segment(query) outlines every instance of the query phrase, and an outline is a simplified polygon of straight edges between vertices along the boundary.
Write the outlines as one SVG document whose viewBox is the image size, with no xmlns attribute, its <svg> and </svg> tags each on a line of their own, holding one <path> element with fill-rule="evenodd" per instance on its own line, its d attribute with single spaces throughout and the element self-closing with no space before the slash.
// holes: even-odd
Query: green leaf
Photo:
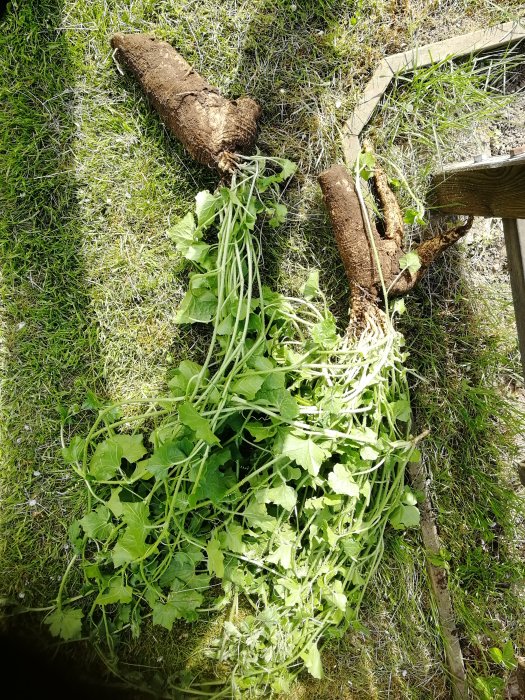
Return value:
<svg viewBox="0 0 525 700">
<path fill-rule="evenodd" d="M 396 529 L 403 529 L 418 526 L 420 521 L 420 514 L 418 508 L 413 505 L 405 505 L 401 504 L 395 509 L 390 517 L 390 524 Z"/>
<path fill-rule="evenodd" d="M 217 195 L 212 195 L 209 191 L 205 190 L 200 192 L 196 196 L 196 214 L 199 228 L 204 229 L 210 226 L 213 222 L 216 213 L 221 203 L 221 197 Z"/>
<path fill-rule="evenodd" d="M 286 205 L 277 202 L 273 202 L 270 209 L 272 215 L 268 223 L 271 228 L 276 228 L 286 221 L 287 209 Z"/>
<path fill-rule="evenodd" d="M 282 182 L 292 176 L 296 172 L 297 168 L 297 164 L 287 159 L 279 159 L 279 163 L 281 170 L 276 177 L 276 182 Z"/>
<path fill-rule="evenodd" d="M 276 550 L 271 554 L 266 556 L 266 560 L 270 563 L 278 564 L 286 570 L 291 569 L 293 543 L 284 542 L 280 544 Z"/>
<path fill-rule="evenodd" d="M 157 448 L 149 458 L 138 463 L 136 472 L 132 475 L 132 479 L 143 478 L 148 478 L 148 476 L 154 476 L 159 481 L 167 477 L 170 468 L 177 463 L 185 460 L 186 456 L 179 447 L 179 442 L 169 441 Z"/>
<path fill-rule="evenodd" d="M 315 442 L 309 438 L 302 438 L 288 432 L 285 438 L 282 448 L 282 454 L 288 457 L 309 472 L 313 477 L 317 475 L 322 464 L 328 456 L 328 453 L 322 448 L 315 444 Z"/>
<path fill-rule="evenodd" d="M 194 431 L 198 439 L 203 440 L 210 445 L 215 445 L 220 443 L 219 439 L 215 436 L 210 427 L 210 424 L 208 420 L 200 415 L 190 402 L 184 402 L 179 408 L 179 418 L 182 423 Z"/>
<path fill-rule="evenodd" d="M 246 424 L 245 427 L 252 437 L 254 438 L 255 442 L 260 442 L 264 440 L 274 436 L 277 430 L 276 426 L 270 425 L 263 425 L 253 421 Z"/>
<path fill-rule="evenodd" d="M 265 491 L 264 500 L 267 502 L 273 503 L 281 506 L 286 510 L 290 511 L 294 508 L 297 502 L 297 493 L 293 488 L 285 484 L 279 486 L 274 488 L 270 488 Z"/>
<path fill-rule="evenodd" d="M 86 535 L 93 539 L 104 540 L 108 538 L 113 530 L 113 525 L 109 523 L 110 511 L 105 505 L 99 505 L 97 508 L 86 515 L 79 521 Z"/>
<path fill-rule="evenodd" d="M 212 453 L 206 462 L 194 495 L 190 499 L 190 503 L 194 508 L 199 500 L 211 500 L 213 504 L 218 504 L 231 486 L 231 482 L 219 468 L 231 459 L 231 453 L 229 447 L 218 452 Z"/>
<path fill-rule="evenodd" d="M 258 392 L 261 388 L 264 382 L 265 378 L 263 375 L 251 373 L 247 373 L 241 377 L 231 385 L 231 392 L 247 398 L 249 400 L 253 400 Z"/>
<path fill-rule="evenodd" d="M 224 556 L 221 550 L 219 541 L 215 536 L 208 541 L 206 548 L 208 559 L 208 570 L 212 576 L 213 575 L 221 579 L 224 577 Z"/>
<path fill-rule="evenodd" d="M 190 280 L 190 285 L 188 290 L 180 305 L 175 320 L 176 324 L 193 323 L 199 322 L 204 323 L 208 323 L 215 317 L 218 301 L 215 292 L 211 289 L 209 278 L 203 275 L 193 274 Z"/>
<path fill-rule="evenodd" d="M 243 553 L 246 548 L 242 538 L 246 531 L 239 524 L 231 523 L 219 534 L 220 541 L 223 548 L 228 551 L 238 553 Z"/>
<path fill-rule="evenodd" d="M 81 462 L 83 458 L 83 453 L 85 445 L 85 440 L 79 436 L 74 436 L 72 439 L 68 447 L 62 448 L 62 456 L 66 464 L 70 464 L 74 463 Z"/>
<path fill-rule="evenodd" d="M 331 349 L 337 345 L 339 338 L 337 332 L 335 321 L 333 318 L 328 317 L 313 326 L 311 332 L 312 338 L 315 343 L 326 349 Z"/>
<path fill-rule="evenodd" d="M 171 631 L 175 620 L 180 619 L 184 619 L 191 622 L 198 618 L 197 609 L 202 605 L 204 598 L 198 591 L 189 589 L 181 582 L 180 587 L 175 587 L 179 590 L 173 590 L 168 596 L 166 603 L 158 602 L 152 605 L 153 616 L 152 621 L 154 625 L 159 625 Z"/>
<path fill-rule="evenodd" d="M 416 273 L 421 267 L 421 261 L 416 251 L 410 251 L 400 258 L 399 261 L 400 268 L 403 270 L 407 270 L 412 275 Z"/>
<path fill-rule="evenodd" d="M 98 605 L 105 605 L 117 603 L 130 603 L 132 600 L 133 588 L 124 584 L 121 576 L 115 576 L 110 580 L 108 585 L 104 592 L 99 593 L 95 601 Z"/>
<path fill-rule="evenodd" d="M 422 226 L 427 223 L 422 213 L 417 209 L 413 208 L 409 208 L 405 211 L 403 220 L 405 224 L 406 223 L 410 225 L 416 224 Z"/>
<path fill-rule="evenodd" d="M 390 403 L 389 405 L 392 411 L 395 420 L 396 419 L 404 422 L 408 422 L 411 418 L 411 408 L 410 403 L 407 399 L 403 399 Z"/>
<path fill-rule="evenodd" d="M 347 605 L 347 596 L 345 595 L 342 583 L 340 580 L 336 579 L 336 580 L 330 582 L 329 588 L 325 591 L 324 596 L 334 607 L 343 612 L 345 612 Z"/>
<path fill-rule="evenodd" d="M 306 300 L 312 300 L 318 295 L 319 291 L 319 270 L 315 269 L 310 272 L 308 277 L 301 289 L 302 294 Z"/>
<path fill-rule="evenodd" d="M 143 443 L 143 436 L 140 434 L 134 436 L 126 435 L 119 435 L 113 436 L 98 444 L 90 462 L 90 473 L 97 481 L 106 481 L 112 479 L 115 475 L 119 468 L 123 458 L 133 463 L 140 459 L 146 452 Z"/>
<path fill-rule="evenodd" d="M 373 176 L 376 165 L 376 159 L 374 154 L 368 151 L 360 153 L 359 157 L 359 161 L 360 175 L 364 180 L 369 180 Z"/>
<path fill-rule="evenodd" d="M 115 568 L 131 562 L 144 556 L 150 547 L 146 542 L 146 538 L 149 533 L 148 526 L 150 526 L 149 517 L 149 508 L 147 504 L 142 502 L 121 502 L 122 510 L 122 519 L 128 525 L 119 539 L 111 554 Z"/>
<path fill-rule="evenodd" d="M 506 641 L 502 648 L 502 661 L 504 665 L 507 669 L 511 670 L 516 668 L 518 664 L 517 663 L 513 644 L 511 640 Z"/>
<path fill-rule="evenodd" d="M 246 508 L 243 515 L 246 519 L 252 528 L 257 528 L 265 532 L 273 531 L 277 522 L 276 518 L 268 515 L 266 507 L 264 503 L 259 503 L 253 499 Z"/>
<path fill-rule="evenodd" d="M 316 643 L 312 643 L 306 650 L 301 653 L 301 657 L 303 660 L 306 668 L 313 677 L 317 679 L 322 679 L 324 676 L 321 657 Z"/>
<path fill-rule="evenodd" d="M 335 493 L 357 498 L 360 492 L 359 486 L 353 479 L 351 471 L 344 464 L 335 464 L 333 470 L 333 471 L 328 474 L 328 481 L 332 489 Z"/>
<path fill-rule="evenodd" d="M 361 448 L 360 453 L 361 459 L 368 461 L 375 461 L 379 457 L 379 453 L 372 445 L 366 445 Z"/>
<path fill-rule="evenodd" d="M 185 257 L 191 245 L 199 240 L 200 236 L 196 231 L 196 227 L 193 213 L 190 212 L 184 216 L 181 220 L 167 231 L 167 235 L 175 244 L 178 251 Z"/>
<path fill-rule="evenodd" d="M 122 504 L 119 497 L 119 493 L 122 491 L 121 487 L 111 489 L 111 494 L 110 498 L 107 502 L 107 505 L 115 517 L 120 517 L 123 511 L 122 508 Z"/>
<path fill-rule="evenodd" d="M 195 575 L 195 564 L 193 559 L 189 553 L 179 551 L 174 554 L 167 569 L 162 575 L 158 583 L 163 587 L 170 586 L 176 578 L 186 583 L 188 583 Z"/>
<path fill-rule="evenodd" d="M 45 622 L 49 625 L 51 634 L 56 637 L 59 637 L 67 641 L 80 638 L 82 629 L 82 624 L 83 612 L 78 608 L 58 608 L 52 613 L 46 617 Z"/>
<path fill-rule="evenodd" d="M 180 363 L 178 367 L 174 372 L 172 377 L 168 383 L 168 386 L 175 397 L 183 397 L 195 388 L 197 379 L 202 370 L 202 366 L 194 361 L 185 360 Z M 207 376 L 208 372 L 204 375 Z"/>
</svg>

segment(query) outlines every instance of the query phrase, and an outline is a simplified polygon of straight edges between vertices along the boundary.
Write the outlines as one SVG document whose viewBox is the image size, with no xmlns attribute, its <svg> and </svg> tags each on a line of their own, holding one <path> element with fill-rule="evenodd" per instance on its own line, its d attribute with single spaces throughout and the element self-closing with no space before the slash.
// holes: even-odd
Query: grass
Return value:
<svg viewBox="0 0 525 700">
<path fill-rule="evenodd" d="M 347 290 L 315 181 L 316 173 L 341 157 L 338 128 L 382 55 L 510 18 L 523 11 L 523 3 L 465 0 L 447 3 L 445 21 L 443 3 L 341 2 L 293 2 L 266 0 L 198 4 L 146 0 L 84 3 L 77 0 L 43 0 L 34 4 L 12 3 L 2 25 L 0 147 L 2 169 L 0 355 L 1 365 L 1 505 L 0 595 L 6 601 L 41 608 L 53 598 L 67 561 L 67 524 L 82 509 L 84 494 L 66 470 L 59 455 L 60 425 L 67 407 L 83 405 L 88 388 L 112 400 L 155 393 L 178 358 L 199 355 L 206 340 L 173 324 L 186 273 L 163 232 L 189 206 L 196 191 L 215 185 L 215 175 L 195 165 L 158 123 L 133 80 L 117 73 L 107 41 L 113 31 L 151 31 L 168 40 L 214 84 L 233 97 L 246 92 L 260 100 L 265 108 L 259 144 L 264 151 L 298 160 L 301 173 L 288 187 L 289 223 L 265 248 L 265 274 L 282 288 L 297 291 L 311 266 L 321 267 L 321 280 L 344 324 Z M 410 348 L 410 366 L 418 373 L 413 390 L 418 422 L 433 431 L 424 446 L 443 543 L 449 561 L 453 594 L 470 677 L 505 675 L 491 660 L 487 650 L 509 639 L 523 652 L 520 541 L 515 533 L 521 523 L 516 481 L 509 467 L 519 417 L 511 409 L 515 398 L 500 387 L 519 375 L 512 315 L 507 291 L 493 298 L 465 275 L 458 252 L 441 263 L 409 302 L 404 331 Z M 430 603 L 418 534 L 390 536 L 384 561 L 370 590 L 361 631 L 331 644 L 325 656 L 330 676 L 320 684 L 306 679 L 294 690 L 294 698 L 448 698 L 440 641 Z M 399 85 L 370 128 L 380 154 L 400 164 L 419 194 L 424 192 L 427 165 L 439 149 L 444 160 L 473 143 L 450 131 L 466 96 L 478 97 L 468 125 L 486 120 L 499 106 L 471 76 L 480 65 L 474 61 L 459 73 L 447 65 L 411 86 Z M 176 639 L 152 629 L 126 645 L 124 672 L 138 685 L 145 678 L 150 687 L 169 688 L 207 630 L 184 629 Z M 38 617 L 6 618 L 3 627 L 26 625 L 29 634 L 49 643 Z M 431 126 L 432 96 L 440 97 L 450 123 Z M 66 427 L 66 436 L 83 429 L 84 413 L 78 412 Z M 422 117 L 419 141 L 409 129 L 415 109 Z"/>
</svg>

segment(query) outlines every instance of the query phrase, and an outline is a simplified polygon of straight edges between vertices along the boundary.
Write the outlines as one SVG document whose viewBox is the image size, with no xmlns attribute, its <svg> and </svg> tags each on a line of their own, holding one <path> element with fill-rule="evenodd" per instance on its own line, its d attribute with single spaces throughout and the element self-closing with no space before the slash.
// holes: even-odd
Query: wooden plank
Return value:
<svg viewBox="0 0 525 700">
<path fill-rule="evenodd" d="M 502 24 L 437 42 L 399 54 L 393 54 L 391 58 L 398 60 L 401 71 L 406 72 L 442 61 L 453 56 L 456 57 L 495 48 L 501 45 L 515 41 L 525 37 L 525 27 L 517 22 L 508 22 Z"/>
<path fill-rule="evenodd" d="M 362 95 L 352 113 L 342 128 L 342 145 L 347 166 L 351 166 L 355 161 L 360 151 L 359 135 L 368 122 L 382 95 L 389 85 L 394 75 L 426 66 L 439 61 L 501 46 L 525 38 L 525 25 L 521 19 L 517 22 L 509 22 L 430 44 L 401 53 L 391 55 L 384 58 L 365 87 Z"/>
<path fill-rule="evenodd" d="M 503 222 L 508 265 L 514 306 L 517 330 L 522 363 L 523 376 L 525 377 L 525 220 L 521 219 L 519 220 L 505 218 Z"/>
<path fill-rule="evenodd" d="M 442 549 L 430 497 L 430 491 L 427 479 L 427 474 L 421 462 L 411 462 L 408 466 L 411 483 L 414 490 L 424 494 L 424 499 L 418 503 L 421 519 L 421 530 L 426 559 L 426 566 L 444 648 L 450 679 L 453 700 L 468 700 L 469 696 L 463 657 L 456 625 L 452 601 L 448 587 L 448 574 L 444 566 L 440 566 L 435 563 L 435 558 L 440 557 Z"/>
<path fill-rule="evenodd" d="M 433 177 L 431 189 L 428 195 L 430 205 L 439 208 L 440 213 L 495 217 L 525 219 L 525 155 L 513 158 L 507 156 L 495 158 L 479 163 L 469 162 L 459 165 L 450 166 Z"/>
</svg>

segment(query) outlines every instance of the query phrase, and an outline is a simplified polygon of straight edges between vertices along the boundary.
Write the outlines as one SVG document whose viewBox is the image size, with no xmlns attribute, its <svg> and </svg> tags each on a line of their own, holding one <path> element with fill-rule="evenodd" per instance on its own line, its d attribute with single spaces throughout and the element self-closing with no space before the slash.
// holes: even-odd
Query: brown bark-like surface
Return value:
<svg viewBox="0 0 525 700">
<path fill-rule="evenodd" d="M 220 95 L 217 89 L 209 85 L 178 53 L 170 44 L 145 34 L 115 34 L 110 41 L 116 52 L 116 57 L 137 79 L 155 109 L 168 129 L 179 139 L 194 159 L 202 164 L 217 168 L 223 173 L 233 168 L 232 153 L 248 153 L 254 146 L 257 133 L 257 120 L 261 113 L 260 105 L 248 96 L 235 100 L 228 100 Z"/>
<path fill-rule="evenodd" d="M 404 255 L 403 244 L 403 223 L 401 210 L 395 197 L 389 186 L 387 176 L 378 166 L 374 173 L 374 181 L 384 221 L 385 234 L 381 237 L 371 220 L 371 237 L 367 232 L 359 199 L 356 192 L 354 180 L 343 166 L 333 166 L 319 175 L 319 181 L 340 254 L 349 282 L 351 293 L 351 319 L 363 328 L 362 321 L 371 314 L 371 306 L 378 303 L 382 290 L 381 278 L 376 261 L 375 248 L 381 269 L 384 285 L 390 296 L 402 295 L 411 290 L 423 276 L 430 265 L 440 254 L 464 235 L 472 226 L 472 217 L 465 223 L 446 230 L 423 242 L 414 250 L 418 254 L 421 266 L 415 273 L 400 268 L 400 258 Z"/>
<path fill-rule="evenodd" d="M 343 166 L 336 165 L 320 174 L 319 180 L 325 204 L 329 214 L 339 252 L 350 284 L 356 284 L 366 290 L 372 297 L 376 297 L 380 290 L 380 277 L 373 249 L 363 221 L 360 204 L 355 189 L 354 181 Z M 399 271 L 399 258 L 403 251 L 398 247 L 395 240 L 381 238 L 373 225 L 372 236 L 378 255 L 383 276 L 388 287 L 388 280 L 392 280 Z"/>
</svg>

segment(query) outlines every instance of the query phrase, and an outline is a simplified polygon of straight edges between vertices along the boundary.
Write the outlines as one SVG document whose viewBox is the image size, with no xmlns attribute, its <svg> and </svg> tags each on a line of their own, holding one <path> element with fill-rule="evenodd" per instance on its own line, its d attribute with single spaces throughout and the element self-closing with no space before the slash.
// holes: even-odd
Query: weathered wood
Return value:
<svg viewBox="0 0 525 700">
<path fill-rule="evenodd" d="M 443 643 L 447 664 L 450 674 L 450 680 L 453 700 L 465 700 L 469 697 L 463 657 L 456 626 L 452 602 L 448 586 L 447 572 L 444 567 L 438 566 L 436 560 L 441 555 L 441 545 L 431 504 L 429 489 L 424 468 L 421 462 L 413 462 L 408 465 L 412 488 L 424 494 L 424 499 L 418 505 L 421 518 L 421 529 L 423 544 L 427 561 L 427 569 L 438 618 L 438 622 Z"/>
<path fill-rule="evenodd" d="M 525 38 L 525 24 L 511 21 L 491 27 L 412 49 L 405 52 L 391 55 L 383 59 L 367 84 L 354 110 L 342 128 L 342 143 L 345 161 L 349 167 L 354 163 L 361 149 L 359 135 L 371 116 L 385 91 L 396 74 L 405 73 L 450 58 L 458 57 L 508 44 Z"/>
<path fill-rule="evenodd" d="M 439 208 L 440 213 L 470 215 L 488 217 L 515 218 L 525 218 L 525 154 L 513 158 L 508 156 L 492 158 L 478 163 L 470 161 L 461 164 L 449 166 L 433 177 L 432 186 L 428 196 L 430 205 Z"/>
<path fill-rule="evenodd" d="M 507 219 L 503 219 L 503 224 L 508 263 L 518 336 L 522 363 L 523 373 L 525 377 L 525 220 Z"/>
</svg>

